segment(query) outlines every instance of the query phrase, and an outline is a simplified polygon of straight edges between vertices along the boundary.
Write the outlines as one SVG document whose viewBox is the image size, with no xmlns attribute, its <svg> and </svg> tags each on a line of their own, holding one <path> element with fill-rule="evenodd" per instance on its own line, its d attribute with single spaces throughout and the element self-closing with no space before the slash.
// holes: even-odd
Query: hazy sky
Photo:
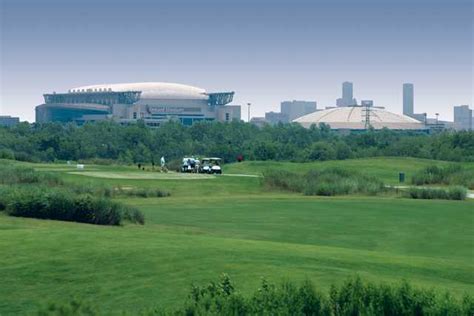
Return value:
<svg viewBox="0 0 474 316">
<path fill-rule="evenodd" d="M 354 82 L 354 96 L 358 99 L 373 99 L 376 104 L 398 113 L 402 112 L 402 82 L 412 82 L 415 86 L 415 112 L 427 112 L 431 117 L 438 111 L 442 118 L 452 120 L 452 105 L 473 104 L 473 2 L 469 0 L 339 0 L 309 1 L 207 0 L 134 1 L 1 0 L 1 49 L 0 114 L 18 115 L 25 120 L 34 121 L 34 107 L 43 102 L 42 93 L 63 92 L 73 87 L 92 84 L 149 81 L 175 82 L 197 86 L 210 91 L 235 91 L 235 104 L 252 103 L 252 116 L 263 116 L 265 111 L 278 110 L 282 100 L 316 100 L 319 108 L 334 105 L 341 92 L 341 83 L 346 80 Z"/>
</svg>

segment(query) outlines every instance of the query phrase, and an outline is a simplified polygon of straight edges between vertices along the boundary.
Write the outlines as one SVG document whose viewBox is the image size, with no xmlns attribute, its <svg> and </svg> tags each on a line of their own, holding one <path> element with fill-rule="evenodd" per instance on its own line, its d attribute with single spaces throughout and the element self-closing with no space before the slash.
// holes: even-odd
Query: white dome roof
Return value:
<svg viewBox="0 0 474 316">
<path fill-rule="evenodd" d="M 352 107 L 340 107 L 314 112 L 298 118 L 292 121 L 299 123 L 305 127 L 309 127 L 313 124 L 317 124 L 324 123 L 329 125 L 333 129 L 365 129 L 366 111 L 366 107 L 357 106 Z M 370 124 L 373 128 L 378 129 L 386 128 L 393 129 L 424 129 L 424 125 L 420 122 L 410 117 L 393 113 L 379 108 L 372 107 L 370 110 Z"/>
<path fill-rule="evenodd" d="M 144 82 L 142 83 L 134 83 L 112 84 L 104 84 L 85 86 L 70 89 L 70 92 L 86 92 L 111 91 L 117 92 L 130 91 L 142 91 L 140 99 L 207 99 L 206 91 L 203 89 L 186 85 L 173 83 L 155 82 Z"/>
</svg>

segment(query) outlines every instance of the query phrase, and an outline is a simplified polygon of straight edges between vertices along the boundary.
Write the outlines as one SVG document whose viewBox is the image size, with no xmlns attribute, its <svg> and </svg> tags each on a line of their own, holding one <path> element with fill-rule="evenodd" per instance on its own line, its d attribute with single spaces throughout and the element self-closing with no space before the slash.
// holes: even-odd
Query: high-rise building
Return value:
<svg viewBox="0 0 474 316">
<path fill-rule="evenodd" d="M 366 107 L 372 107 L 374 106 L 373 101 L 374 100 L 361 100 L 361 106 Z"/>
<path fill-rule="evenodd" d="M 336 105 L 340 107 L 357 105 L 357 101 L 353 97 L 353 83 L 351 82 L 343 82 L 342 87 L 342 98 L 340 98 L 336 100 Z"/>
<path fill-rule="evenodd" d="M 6 116 L 0 116 L 0 126 L 13 126 L 19 123 L 19 119 L 18 117 Z"/>
<path fill-rule="evenodd" d="M 351 82 L 344 82 L 342 85 L 342 97 L 344 101 L 352 101 L 353 97 L 353 83 Z"/>
<path fill-rule="evenodd" d="M 317 105 L 316 101 L 300 101 L 294 100 L 292 101 L 285 101 L 281 102 L 281 113 L 287 116 L 290 122 L 295 119 L 305 115 L 317 111 Z"/>
<path fill-rule="evenodd" d="M 265 120 L 270 124 L 284 123 L 288 123 L 289 122 L 288 115 L 285 114 L 280 112 L 275 112 L 271 111 L 273 112 L 266 112 L 265 115 Z"/>
<path fill-rule="evenodd" d="M 414 88 L 413 84 L 409 83 L 404 83 L 403 86 L 403 114 L 407 116 L 413 117 L 414 113 Z"/>
<path fill-rule="evenodd" d="M 457 130 L 471 130 L 472 128 L 473 112 L 469 107 L 468 105 L 462 105 L 460 106 L 454 106 L 454 128 Z"/>
</svg>

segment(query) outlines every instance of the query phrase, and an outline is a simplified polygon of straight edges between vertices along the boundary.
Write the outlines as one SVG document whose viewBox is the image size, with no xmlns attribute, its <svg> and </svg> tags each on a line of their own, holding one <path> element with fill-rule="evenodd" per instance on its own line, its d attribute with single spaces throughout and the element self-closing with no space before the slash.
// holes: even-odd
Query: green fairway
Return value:
<svg viewBox="0 0 474 316">
<path fill-rule="evenodd" d="M 86 184 L 90 182 L 125 187 L 157 187 L 171 192 L 172 197 L 143 199 L 137 198 L 121 199 L 126 203 L 137 206 L 145 213 L 147 223 L 143 226 L 129 224 L 122 227 L 107 227 L 73 223 L 8 217 L 0 213 L 0 315 L 16 314 L 34 311 L 40 302 L 67 300 L 76 297 L 92 301 L 111 313 L 123 310 L 133 312 L 148 307 L 170 307 L 183 301 L 192 283 L 204 283 L 214 279 L 221 273 L 228 273 L 242 291 L 257 288 L 261 276 L 276 281 L 287 278 L 298 280 L 309 278 L 324 289 L 356 273 L 372 281 L 396 282 L 404 278 L 416 285 L 450 291 L 457 296 L 474 292 L 474 201 L 411 200 L 392 197 L 307 197 L 297 194 L 269 192 L 262 188 L 259 177 L 229 176 L 212 176 L 185 181 L 180 177 L 195 176 L 175 174 L 176 178 L 163 178 L 166 174 L 139 171 L 132 167 L 114 166 L 89 166 L 79 175 L 73 166 L 44 164 L 34 165 L 36 169 L 60 173 L 65 181 Z M 408 174 L 435 162 L 415 159 L 378 158 L 307 164 L 250 162 L 225 166 L 224 172 L 238 175 L 259 174 L 266 167 L 282 167 L 295 171 L 334 165 L 370 172 L 390 183 L 396 183 L 399 170 Z M 144 178 L 130 177 L 129 174 L 143 174 Z"/>
</svg>

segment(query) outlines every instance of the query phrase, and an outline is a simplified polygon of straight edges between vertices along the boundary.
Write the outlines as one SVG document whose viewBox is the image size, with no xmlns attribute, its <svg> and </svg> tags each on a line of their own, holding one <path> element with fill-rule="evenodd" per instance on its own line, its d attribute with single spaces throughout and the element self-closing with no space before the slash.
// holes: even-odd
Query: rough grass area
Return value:
<svg viewBox="0 0 474 316">
<path fill-rule="evenodd" d="M 417 185 L 437 184 L 448 185 L 458 185 L 466 187 L 470 189 L 474 189 L 474 170 L 466 169 L 462 165 L 458 164 L 452 164 L 445 166 L 431 165 L 415 173 L 412 178 L 412 184 Z"/>
<path fill-rule="evenodd" d="M 317 170 L 336 167 L 347 169 L 347 170 L 361 172 L 369 176 L 374 176 L 385 183 L 392 185 L 398 184 L 399 174 L 401 172 L 405 173 L 407 181 L 416 173 L 425 168 L 434 165 L 440 167 L 444 167 L 450 165 L 458 165 L 467 171 L 474 171 L 474 162 L 456 163 L 423 159 L 400 157 L 385 157 L 383 158 L 374 158 L 352 159 L 341 161 L 330 161 L 302 163 L 267 161 L 249 161 L 224 165 L 224 173 L 234 173 L 241 174 L 248 173 L 261 175 L 265 170 L 272 169 L 284 170 L 292 172 L 305 173 L 311 170 Z"/>
<path fill-rule="evenodd" d="M 263 175 L 263 182 L 266 187 L 270 189 L 284 190 L 294 192 L 300 192 L 306 195 L 333 196 L 337 195 L 362 194 L 374 195 L 386 191 L 383 182 L 372 176 L 368 176 L 358 172 L 340 168 L 332 168 L 317 170 L 311 170 L 305 174 L 291 172 L 283 170 L 266 170 Z"/>
<path fill-rule="evenodd" d="M 142 213 L 134 207 L 120 203 L 118 203 L 102 197 L 95 197 L 91 195 L 81 195 L 75 194 L 68 190 L 56 188 L 52 189 L 46 187 L 18 186 L 16 187 L 0 188 L 0 210 L 4 210 L 10 216 L 35 218 L 40 219 L 48 219 L 100 225 L 120 225 L 126 220 L 135 223 L 144 224 L 144 217 Z"/>
<path fill-rule="evenodd" d="M 308 280 L 298 283 L 286 281 L 276 285 L 262 278 L 260 285 L 249 295 L 243 295 L 236 284 L 232 282 L 228 275 L 224 274 L 218 282 L 213 281 L 205 285 L 193 285 L 189 291 L 185 303 L 168 309 L 161 308 L 142 310 L 140 314 L 145 315 L 272 315 L 309 315 L 332 316 L 362 315 L 367 316 L 390 315 L 430 315 L 437 316 L 460 315 L 471 316 L 474 312 L 474 299 L 470 296 L 466 296 L 461 299 L 452 296 L 448 293 L 441 293 L 427 289 L 414 287 L 407 281 L 394 284 L 380 284 L 364 281 L 359 277 L 349 279 L 340 285 L 332 285 L 328 292 L 322 291 L 312 281 Z M 39 315 L 74 315 L 78 314 L 92 316 L 105 314 L 101 307 L 97 307 L 89 303 L 77 300 L 73 300 L 69 302 L 50 303 L 39 311 Z"/>
<path fill-rule="evenodd" d="M 451 186 L 453 187 L 441 188 L 417 187 L 411 187 L 405 192 L 405 196 L 415 199 L 434 199 L 457 200 L 465 200 L 467 196 L 467 191 L 465 187 L 459 186 Z"/>
</svg>

